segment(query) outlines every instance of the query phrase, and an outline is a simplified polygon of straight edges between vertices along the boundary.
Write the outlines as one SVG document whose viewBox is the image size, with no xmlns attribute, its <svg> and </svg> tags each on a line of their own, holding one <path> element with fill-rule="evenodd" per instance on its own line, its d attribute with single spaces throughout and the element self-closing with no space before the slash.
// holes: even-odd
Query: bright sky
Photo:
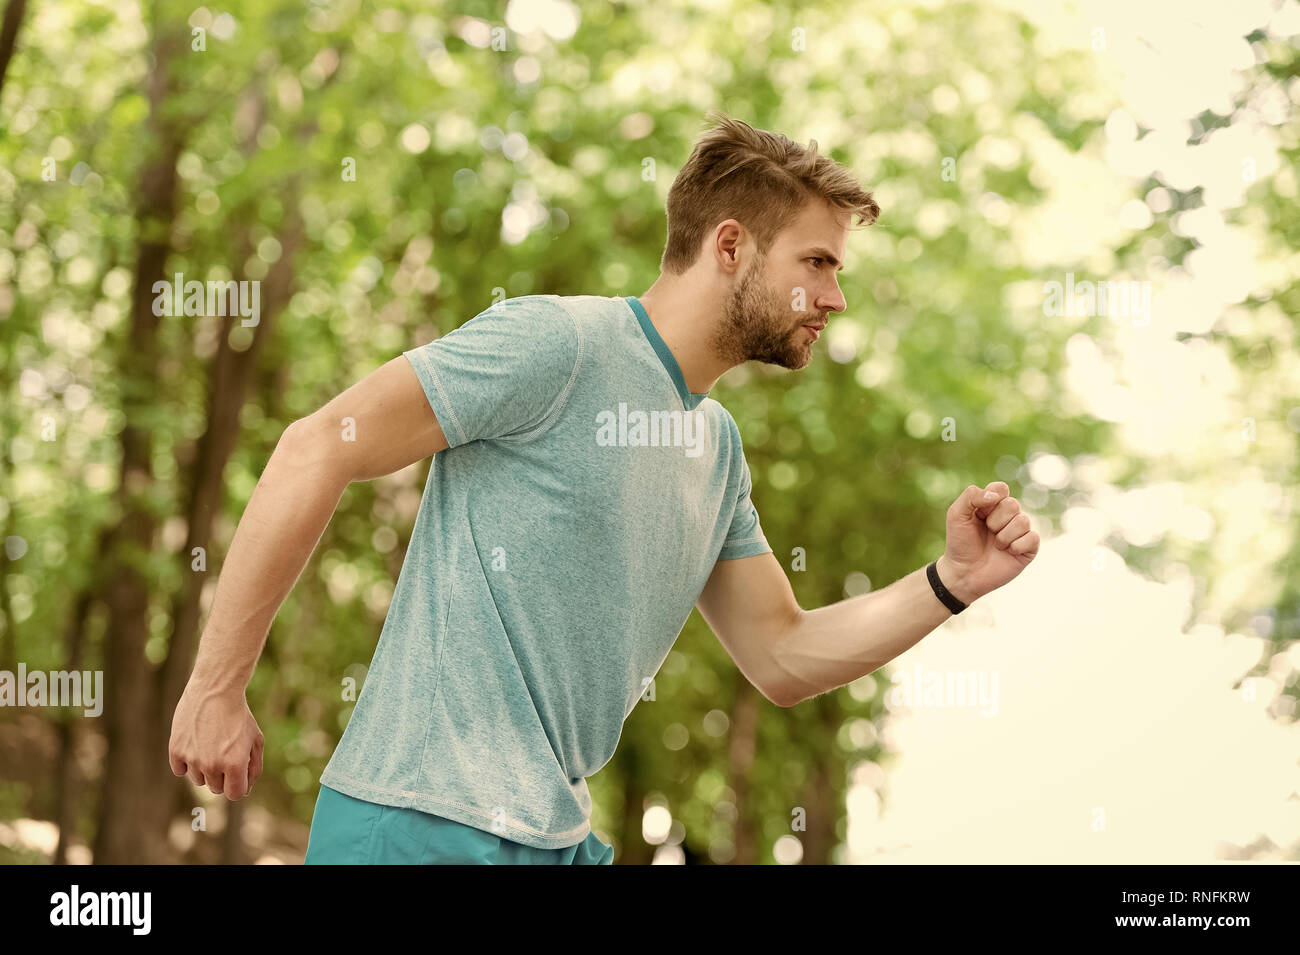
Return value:
<svg viewBox="0 0 1300 955">
<path fill-rule="evenodd" d="M 1089 486 L 1093 506 L 1067 511 L 1063 529 L 1035 521 L 1046 543 L 1023 576 L 929 636 L 889 668 L 909 681 L 951 671 L 981 674 L 997 705 L 956 706 L 943 694 L 891 715 L 885 737 L 898 759 L 885 769 L 864 765 L 850 797 L 850 862 L 1205 863 L 1233 857 L 1224 845 L 1244 846 L 1263 836 L 1284 847 L 1300 842 L 1300 726 L 1271 718 L 1264 710 L 1300 663 L 1300 647 L 1274 659 L 1270 676 L 1234 690 L 1235 682 L 1260 659 L 1265 641 L 1190 619 L 1191 580 L 1182 564 L 1170 562 L 1165 583 L 1143 579 L 1096 543 L 1115 530 L 1132 544 L 1216 538 L 1211 608 L 1264 606 L 1276 596 L 1275 566 L 1291 544 L 1282 523 L 1293 507 L 1292 491 L 1260 476 L 1273 453 L 1292 453 L 1300 409 L 1279 421 L 1272 405 L 1243 392 L 1237 372 L 1219 347 L 1174 335 L 1220 328 L 1275 331 L 1276 381 L 1300 377 L 1291 323 L 1279 308 L 1233 309 L 1253 289 L 1280 284 L 1300 263 L 1247 214 L 1245 226 L 1226 224 L 1242 207 L 1251 178 L 1276 175 L 1280 192 L 1295 195 L 1295 170 L 1279 169 L 1277 123 L 1300 103 L 1300 81 L 1258 90 L 1252 117 L 1188 147 L 1189 119 L 1206 107 L 1222 111 L 1255 57 L 1242 35 L 1263 24 L 1283 36 L 1300 32 L 1300 5 L 1247 2 L 1041 4 L 1027 0 L 997 0 L 1041 25 L 1047 49 L 1092 50 L 1119 106 L 1108 114 L 1104 134 L 1079 155 L 1026 141 L 1057 190 L 1046 208 L 1017 223 L 1020 244 L 1047 262 L 1081 258 L 1095 263 L 1092 278 L 1151 279 L 1154 287 L 1150 323 L 1115 319 L 1104 342 L 1079 333 L 1070 340 L 1068 385 L 1081 411 L 1114 422 L 1121 441 L 1171 474 L 1201 472 L 1203 480 L 1157 480 L 1127 492 L 1106 486 L 1106 461 L 1094 460 L 1072 474 L 1065 458 L 1047 454 L 1029 464 L 1028 510 L 1042 488 Z M 1174 229 L 1201 242 L 1183 272 L 1153 257 L 1146 275 L 1112 275 L 1107 245 L 1169 207 L 1165 190 L 1135 197 L 1135 189 L 1153 169 L 1175 188 L 1205 187 L 1206 208 L 1178 216 Z M 1011 301 L 1042 295 L 1037 287 L 1007 290 Z M 1093 50 L 1096 29 L 1104 30 L 1104 51 Z"/>
<path fill-rule="evenodd" d="M 1280 685 L 1266 677 L 1234 690 L 1233 685 L 1259 658 L 1263 640 L 1205 625 L 1182 632 L 1190 607 L 1187 581 L 1164 584 L 1143 579 L 1108 550 L 1095 571 L 1093 543 L 1080 531 L 1047 542 L 1029 569 L 1010 585 L 978 602 L 895 661 L 890 671 L 923 689 L 909 711 L 895 710 L 888 720 L 884 741 L 900 758 L 882 774 L 866 766 L 849 799 L 851 861 L 914 863 L 1204 863 L 1216 861 L 1219 843 L 1248 844 L 1261 834 L 1286 847 L 1300 840 L 1300 800 L 1287 798 L 1300 786 L 1300 725 L 1279 723 L 1264 712 Z M 989 696 L 946 694 L 926 698 L 927 680 L 946 681 L 945 673 L 980 674 Z M 883 809 L 873 783 L 883 780 L 887 801 Z"/>
</svg>

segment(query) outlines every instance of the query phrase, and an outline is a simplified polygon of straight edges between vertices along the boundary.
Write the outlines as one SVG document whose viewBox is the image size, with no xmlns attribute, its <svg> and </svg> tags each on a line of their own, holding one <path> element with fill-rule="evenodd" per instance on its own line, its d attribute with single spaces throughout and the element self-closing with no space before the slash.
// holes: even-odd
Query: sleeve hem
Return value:
<svg viewBox="0 0 1300 955">
<path fill-rule="evenodd" d="M 724 545 L 716 560 L 728 560 L 761 555 L 765 553 L 771 553 L 772 549 L 764 537 L 744 539 L 730 542 Z"/>
<path fill-rule="evenodd" d="M 449 449 L 465 443 L 464 432 L 447 397 L 435 368 L 416 348 L 403 352 L 420 380 L 427 399 L 448 442 Z"/>
</svg>

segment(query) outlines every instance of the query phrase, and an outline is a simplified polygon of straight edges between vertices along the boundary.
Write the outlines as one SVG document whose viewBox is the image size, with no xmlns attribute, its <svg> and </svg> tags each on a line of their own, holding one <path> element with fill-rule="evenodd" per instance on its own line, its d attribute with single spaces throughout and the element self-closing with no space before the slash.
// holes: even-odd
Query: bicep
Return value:
<svg viewBox="0 0 1300 955">
<path fill-rule="evenodd" d="M 397 471 L 449 447 L 448 442 L 419 380 L 407 357 L 398 355 L 335 397 L 312 415 L 294 422 L 286 433 L 296 453 L 309 458 L 320 472 L 345 483 L 370 480 Z"/>
<path fill-rule="evenodd" d="M 781 705 L 783 673 L 773 659 L 771 649 L 779 638 L 795 625 L 803 612 L 796 599 L 787 576 L 772 552 L 718 562 L 696 603 L 701 614 L 746 678 L 777 705 Z"/>
</svg>

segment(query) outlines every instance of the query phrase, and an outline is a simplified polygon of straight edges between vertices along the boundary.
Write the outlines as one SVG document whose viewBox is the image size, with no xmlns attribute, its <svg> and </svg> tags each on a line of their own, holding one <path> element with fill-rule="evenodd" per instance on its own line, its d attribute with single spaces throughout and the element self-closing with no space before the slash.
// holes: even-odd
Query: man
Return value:
<svg viewBox="0 0 1300 955">
<path fill-rule="evenodd" d="M 587 778 L 612 758 L 625 719 L 663 662 L 695 605 L 750 683 L 776 706 L 791 706 L 877 670 L 968 604 L 1013 578 L 1034 558 L 1040 540 L 1004 482 L 968 487 L 948 510 L 946 551 L 932 564 L 877 592 L 809 611 L 801 609 L 761 530 L 739 433 L 729 413 L 707 394 L 724 371 L 748 360 L 804 368 L 829 315 L 847 307 L 837 281 L 850 219 L 872 224 L 880 209 L 844 169 L 815 151 L 724 116 L 698 142 L 668 194 L 668 238 L 659 279 L 640 297 L 529 295 L 498 302 L 443 338 L 404 353 L 285 431 L 237 528 L 191 678 L 174 716 L 169 756 L 175 773 L 239 800 L 261 772 L 263 739 L 244 694 L 273 615 L 305 565 L 345 488 L 434 455 L 415 528 L 368 676 L 344 735 L 324 771 L 306 862 L 609 863 L 614 851 L 591 833 Z"/>
</svg>

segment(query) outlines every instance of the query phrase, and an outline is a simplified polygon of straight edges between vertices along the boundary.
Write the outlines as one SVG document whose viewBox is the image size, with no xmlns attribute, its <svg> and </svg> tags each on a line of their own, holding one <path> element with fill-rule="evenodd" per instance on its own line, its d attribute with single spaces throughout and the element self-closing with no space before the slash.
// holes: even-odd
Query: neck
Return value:
<svg viewBox="0 0 1300 955">
<path fill-rule="evenodd" d="M 702 292 L 686 282 L 661 275 L 649 289 L 638 297 L 652 323 L 678 363 L 688 388 L 694 394 L 710 392 L 722 374 L 738 363 L 719 356 L 712 343 L 713 328 L 725 306 L 720 294 Z"/>
</svg>

